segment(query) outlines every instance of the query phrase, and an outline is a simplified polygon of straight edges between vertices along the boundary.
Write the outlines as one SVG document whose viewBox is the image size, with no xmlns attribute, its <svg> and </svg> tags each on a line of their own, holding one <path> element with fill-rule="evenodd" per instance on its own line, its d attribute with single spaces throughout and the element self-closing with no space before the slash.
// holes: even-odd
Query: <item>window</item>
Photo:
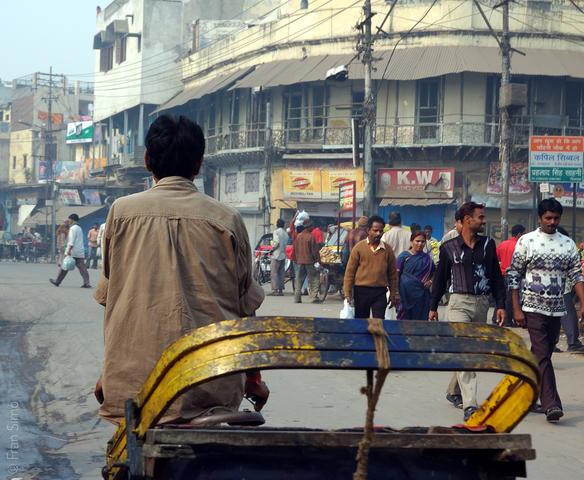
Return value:
<svg viewBox="0 0 584 480">
<path fill-rule="evenodd" d="M 114 46 L 111 46 L 100 49 L 100 72 L 107 72 L 113 68 L 113 52 Z"/>
<path fill-rule="evenodd" d="M 326 91 L 325 86 L 316 86 L 312 88 L 312 122 L 313 126 L 312 135 L 312 139 L 322 139 L 324 136 L 324 129 L 326 126 Z"/>
<path fill-rule="evenodd" d="M 285 99 L 285 126 L 288 140 L 294 142 L 300 141 L 301 135 L 302 110 L 303 106 L 303 96 L 302 91 L 293 91 L 286 94 Z"/>
<path fill-rule="evenodd" d="M 245 172 L 244 189 L 244 193 L 259 193 L 259 188 L 260 176 L 259 172 Z"/>
<path fill-rule="evenodd" d="M 225 194 L 233 194 L 237 193 L 237 173 L 230 173 L 225 175 Z"/>
<path fill-rule="evenodd" d="M 116 63 L 120 64 L 126 61 L 127 55 L 127 38 L 128 37 L 124 36 L 119 38 L 115 40 L 116 56 Z"/>
<path fill-rule="evenodd" d="M 362 117 L 362 113 L 364 100 L 364 91 L 352 91 L 351 114 L 352 118 L 360 119 Z"/>
<path fill-rule="evenodd" d="M 416 119 L 417 125 L 417 140 L 433 140 L 437 139 L 439 131 L 440 103 L 440 79 L 432 79 L 422 80 L 418 82 Z"/>
<path fill-rule="evenodd" d="M 565 113 L 567 117 L 567 123 L 569 128 L 582 128 L 584 125 L 584 113 L 583 109 L 584 105 L 584 83 L 570 82 L 566 83 L 565 106 Z"/>
<path fill-rule="evenodd" d="M 28 166 L 28 158 L 27 154 L 23 154 L 23 167 L 25 170 Z"/>
</svg>

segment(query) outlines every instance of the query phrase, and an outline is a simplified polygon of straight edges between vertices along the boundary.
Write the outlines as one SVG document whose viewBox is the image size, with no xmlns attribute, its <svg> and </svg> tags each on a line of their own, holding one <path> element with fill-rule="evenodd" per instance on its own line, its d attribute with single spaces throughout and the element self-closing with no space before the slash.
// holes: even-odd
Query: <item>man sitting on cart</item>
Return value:
<svg viewBox="0 0 584 480">
<path fill-rule="evenodd" d="M 153 189 L 118 199 L 112 206 L 108 216 L 103 243 L 103 272 L 96 294 L 96 300 L 105 307 L 105 348 L 102 375 L 96 387 L 96 395 L 101 404 L 100 416 L 117 423 L 124 415 L 124 404 L 127 398 L 134 398 L 166 348 L 184 334 L 196 328 L 224 320 L 253 315 L 264 299 L 263 290 L 252 279 L 251 251 L 247 232 L 240 214 L 198 191 L 193 182 L 201 167 L 205 145 L 202 129 L 188 118 L 163 115 L 155 119 L 146 136 L 145 166 L 152 174 L 156 183 Z M 237 411 L 244 394 L 257 398 L 256 409 L 261 409 L 269 393 L 258 374 L 245 376 L 236 374 L 209 382 L 188 391 L 177 399 L 160 422 L 183 422 L 202 415 Z"/>
</svg>

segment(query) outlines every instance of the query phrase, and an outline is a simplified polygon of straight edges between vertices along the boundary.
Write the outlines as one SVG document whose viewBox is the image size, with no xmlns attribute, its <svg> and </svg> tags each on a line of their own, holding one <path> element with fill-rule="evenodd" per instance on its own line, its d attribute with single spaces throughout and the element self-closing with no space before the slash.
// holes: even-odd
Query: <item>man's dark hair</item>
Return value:
<svg viewBox="0 0 584 480">
<path fill-rule="evenodd" d="M 79 220 L 79 216 L 77 214 L 73 213 L 71 214 L 70 214 L 68 218 L 76 222 L 80 221 Z"/>
<path fill-rule="evenodd" d="M 547 211 L 557 213 L 561 216 L 563 212 L 563 208 L 559 201 L 554 198 L 547 198 L 538 203 L 538 216 L 541 218 Z"/>
<path fill-rule="evenodd" d="M 375 215 L 372 216 L 368 218 L 367 227 L 369 229 L 371 229 L 374 223 L 379 223 L 385 226 L 385 222 L 383 218 L 379 216 Z"/>
<path fill-rule="evenodd" d="M 465 220 L 463 219 L 467 216 L 473 216 L 475 210 L 478 209 L 483 209 L 485 208 L 484 204 L 480 204 L 470 201 L 472 202 L 467 202 L 463 203 L 459 209 L 459 214 L 460 220 Z"/>
<path fill-rule="evenodd" d="M 395 212 L 391 212 L 389 217 L 388 224 L 392 226 L 396 226 L 401 225 L 402 221 L 400 212 L 394 211 Z"/>
<path fill-rule="evenodd" d="M 433 232 L 433 227 L 430 225 L 426 225 L 424 228 L 424 230 L 429 230 Z"/>
<path fill-rule="evenodd" d="M 455 213 L 454 217 L 455 221 L 462 221 L 463 219 L 461 215 L 461 212 L 459 207 L 455 212 Z"/>
<path fill-rule="evenodd" d="M 280 218 L 280 219 L 277 220 L 276 225 L 277 228 L 282 228 L 286 225 L 285 224 L 284 220 Z"/>
<path fill-rule="evenodd" d="M 511 232 L 512 236 L 515 237 L 524 233 L 525 233 L 525 229 L 526 230 L 524 226 L 520 224 L 517 224 L 512 227 Z"/>
<path fill-rule="evenodd" d="M 155 177 L 159 179 L 171 176 L 180 176 L 188 178 L 198 174 L 205 148 L 205 140 L 202 129 L 194 122 L 183 116 L 176 117 L 169 115 L 161 115 L 151 124 L 145 139 L 145 144 L 149 159 L 150 168 Z"/>
</svg>

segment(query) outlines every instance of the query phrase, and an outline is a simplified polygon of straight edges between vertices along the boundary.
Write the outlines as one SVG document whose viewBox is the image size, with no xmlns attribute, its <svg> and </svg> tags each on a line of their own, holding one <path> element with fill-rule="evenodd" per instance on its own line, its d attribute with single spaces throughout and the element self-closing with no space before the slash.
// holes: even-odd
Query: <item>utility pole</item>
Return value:
<svg viewBox="0 0 584 480">
<path fill-rule="evenodd" d="M 266 122 L 265 131 L 264 154 L 264 201 L 264 233 L 268 233 L 271 225 L 271 192 L 272 170 L 272 139 L 271 116 L 271 102 L 267 99 L 266 106 Z"/>
<path fill-rule="evenodd" d="M 499 158 L 501 167 L 501 179 L 503 191 L 501 205 L 501 233 L 503 241 L 508 238 L 509 191 L 509 183 L 511 148 L 511 131 L 509 106 L 506 104 L 500 107 L 500 127 Z M 500 45 L 502 59 L 501 92 L 505 91 L 508 87 L 510 83 L 510 55 L 511 51 L 509 35 L 509 0 L 504 0 L 501 5 L 502 7 L 502 35 Z"/>
<path fill-rule="evenodd" d="M 365 68 L 364 77 L 363 129 L 364 135 L 363 144 L 364 166 L 364 201 L 363 208 L 364 214 L 370 216 L 376 214 L 374 190 L 374 168 L 372 154 L 373 132 L 373 128 L 375 121 L 375 105 L 372 88 L 372 65 L 373 57 L 372 53 L 373 49 L 371 0 L 366 0 L 363 8 L 365 19 L 363 23 L 364 33 L 362 48 L 362 62 Z"/>
<path fill-rule="evenodd" d="M 52 263 L 55 263 L 56 243 L 56 190 L 55 159 L 53 156 L 54 151 L 53 149 L 54 145 L 53 141 L 52 120 L 53 82 L 52 67 L 51 65 L 49 72 L 49 92 L 47 100 L 48 108 L 47 126 L 45 136 L 45 157 L 50 169 L 50 178 L 49 185 L 50 191 L 48 196 L 51 200 L 51 247 L 50 258 Z"/>
</svg>

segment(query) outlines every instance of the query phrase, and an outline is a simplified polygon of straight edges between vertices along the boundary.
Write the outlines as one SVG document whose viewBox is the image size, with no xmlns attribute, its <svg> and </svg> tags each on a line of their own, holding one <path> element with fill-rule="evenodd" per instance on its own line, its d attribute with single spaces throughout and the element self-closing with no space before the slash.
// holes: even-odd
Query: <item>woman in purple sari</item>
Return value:
<svg viewBox="0 0 584 480">
<path fill-rule="evenodd" d="M 397 320 L 427 320 L 430 308 L 430 300 L 431 296 L 430 291 L 432 280 L 435 270 L 435 266 L 431 257 L 424 250 L 426 242 L 426 237 L 423 231 L 416 231 L 411 233 L 410 242 L 410 249 L 401 253 L 397 259 L 397 267 L 399 278 L 399 283 L 400 303 L 397 308 Z"/>
</svg>

